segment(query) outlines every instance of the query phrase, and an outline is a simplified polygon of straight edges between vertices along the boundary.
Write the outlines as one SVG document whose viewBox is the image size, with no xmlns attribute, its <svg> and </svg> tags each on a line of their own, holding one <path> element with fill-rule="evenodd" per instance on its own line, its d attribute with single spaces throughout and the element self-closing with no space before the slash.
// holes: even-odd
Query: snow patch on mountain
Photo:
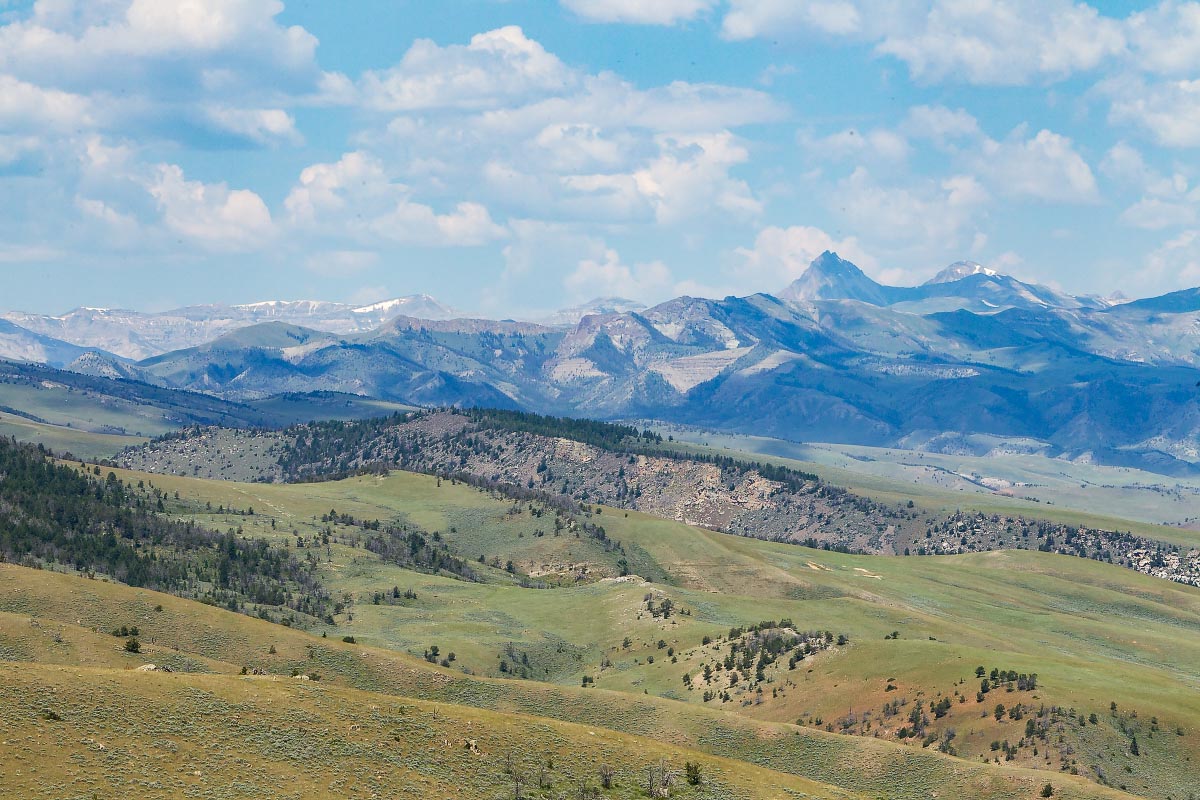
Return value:
<svg viewBox="0 0 1200 800">
<path fill-rule="evenodd" d="M 926 286 L 936 284 L 954 282 L 970 276 L 982 274 L 988 277 L 996 277 L 1000 275 L 997 271 L 983 266 L 977 263 L 968 261 L 959 261 L 950 265 L 925 282 Z"/>
</svg>

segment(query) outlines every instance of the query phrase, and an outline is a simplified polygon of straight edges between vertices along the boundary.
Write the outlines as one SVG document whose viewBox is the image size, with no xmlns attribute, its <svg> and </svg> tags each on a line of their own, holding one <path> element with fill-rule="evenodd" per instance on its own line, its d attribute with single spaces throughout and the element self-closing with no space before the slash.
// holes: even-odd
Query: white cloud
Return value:
<svg viewBox="0 0 1200 800">
<path fill-rule="evenodd" d="M 86 97 L 54 89 L 47 89 L 18 79 L 9 75 L 0 74 L 0 125 L 5 131 L 50 129 L 69 132 L 90 128 L 95 122 L 91 103 Z"/>
<path fill-rule="evenodd" d="M 854 127 L 823 137 L 815 137 L 808 133 L 801 133 L 797 141 L 809 154 L 824 158 L 831 158 L 856 161 L 901 162 L 907 159 L 911 151 L 908 141 L 903 135 L 895 131 L 881 128 L 862 132 Z"/>
<path fill-rule="evenodd" d="M 295 119 L 283 109 L 238 109 L 213 107 L 206 110 L 207 115 L 217 128 L 261 144 L 268 144 L 276 142 L 300 143 L 302 138 L 295 126 Z"/>
<path fill-rule="evenodd" d="M 644 167 L 634 172 L 632 178 L 638 192 L 649 200 L 660 223 L 671 224 L 706 214 L 711 211 L 742 217 L 754 216 L 761 211 L 761 205 L 745 182 L 729 175 L 730 169 L 746 161 L 750 155 L 729 132 L 699 136 L 662 136 L 658 138 L 661 154 Z"/>
<path fill-rule="evenodd" d="M 127 247 L 137 246 L 144 229 L 132 214 L 121 212 L 105 201 L 81 196 L 76 196 L 75 201 L 76 207 L 87 216 L 101 223 L 111 242 Z"/>
<path fill-rule="evenodd" d="M 1110 122 L 1127 124 L 1142 129 L 1160 144 L 1170 147 L 1200 147 L 1200 79 L 1167 81 L 1149 84 L 1137 78 L 1122 78 L 1103 83 L 1100 88 L 1111 96 Z"/>
<path fill-rule="evenodd" d="M 782 33 L 793 33 L 811 30 L 824 34 L 843 35 L 861 34 L 865 23 L 864 14 L 857 3 L 850 0 L 730 0 L 729 9 L 722 22 L 722 34 L 728 38 L 738 40 L 762 37 L 774 37 Z"/>
<path fill-rule="evenodd" d="M 739 248 L 735 251 L 736 263 L 733 272 L 739 284 L 749 290 L 776 291 L 798 278 L 819 255 L 828 250 L 837 253 L 866 271 L 874 271 L 878 265 L 876 259 L 866 252 L 854 236 L 838 240 L 819 228 L 808 226 L 792 226 L 787 228 L 775 227 L 765 228 L 758 233 L 753 248 Z"/>
<path fill-rule="evenodd" d="M 975 138 L 980 135 L 980 128 L 976 118 L 963 109 L 950 109 L 943 106 L 918 105 L 910 108 L 899 129 L 904 133 L 915 138 L 928 139 L 942 145 L 954 140 Z"/>
<path fill-rule="evenodd" d="M 330 80 L 321 73 L 315 58 L 317 39 L 302 28 L 277 24 L 284 5 L 278 0 L 39 0 L 28 12 L 11 15 L 9 24 L 0 24 L 0 74 L 40 89 L 44 112 L 30 117 L 27 126 L 43 121 L 52 132 L 57 126 L 43 119 L 48 112 L 78 118 L 77 126 L 143 139 L 168 137 L 181 140 L 234 138 L 249 144 L 300 140 L 285 106 L 314 98 Z M 10 81 L 0 91 L 0 97 L 21 97 Z"/>
<path fill-rule="evenodd" d="M 1120 218 L 1126 224 L 1148 230 L 1160 230 L 1166 228 L 1194 224 L 1197 219 L 1197 210 L 1194 200 L 1189 202 L 1156 197 L 1143 197 L 1123 212 Z"/>
<path fill-rule="evenodd" d="M 670 25 L 693 19 L 713 7 L 717 0 L 622 0 L 560 0 L 563 6 L 585 19 L 598 22 L 618 22 L 639 24 Z"/>
<path fill-rule="evenodd" d="M 837 184 L 831 204 L 855 231 L 861 231 L 864 238 L 905 246 L 913 246 L 941 252 L 961 246 L 964 232 L 973 225 L 976 216 L 988 199 L 988 193 L 972 175 L 956 175 L 940 181 L 926 180 L 910 186 L 885 187 L 875 183 L 869 172 L 861 167 Z"/>
<path fill-rule="evenodd" d="M 520 27 L 510 26 L 474 35 L 467 45 L 441 46 L 428 39 L 416 40 L 397 65 L 387 70 L 366 72 L 361 82 L 362 101 L 371 108 L 386 111 L 407 111 L 444 108 L 471 109 L 495 108 L 565 91 L 578 80 L 578 76 L 537 42 L 526 37 Z"/>
<path fill-rule="evenodd" d="M 769 38 L 809 32 L 875 42 L 876 52 L 903 60 L 916 80 L 929 82 L 946 81 L 988 85 L 1016 85 L 1043 79 L 1060 78 L 1099 66 L 1105 59 L 1125 53 L 1125 38 L 1121 22 L 1103 16 L 1091 6 L 1069 0 L 928 0 L 921 2 L 899 2 L 888 0 L 732 0 L 721 30 L 732 39 Z"/>
<path fill-rule="evenodd" d="M 623 128 L 645 129 L 656 132 L 695 132 L 777 121 L 785 116 L 786 110 L 768 94 L 760 91 L 720 85 L 676 81 L 661 87 L 639 89 L 609 72 L 582 78 L 575 91 L 525 104 L 514 104 L 481 115 L 477 124 L 489 133 L 511 135 L 540 130 L 551 124 L 587 122 L 608 130 Z"/>
<path fill-rule="evenodd" d="M 605 205 L 617 218 L 635 219 L 649 212 L 659 224 L 670 225 L 714 213 L 739 217 L 751 217 L 761 212 L 761 205 L 745 182 L 730 176 L 730 169 L 746 161 L 749 154 L 729 132 L 707 135 L 663 135 L 655 138 L 660 154 L 632 172 L 563 176 L 562 186 L 574 193 L 577 203 L 582 198 Z"/>
<path fill-rule="evenodd" d="M 1191 187 L 1187 176 L 1178 171 L 1166 176 L 1147 164 L 1141 152 L 1124 142 L 1119 142 L 1108 151 L 1099 167 L 1107 177 L 1122 184 L 1124 188 L 1140 191 L 1141 197 L 1121 214 L 1120 219 L 1125 224 L 1144 229 L 1153 230 L 1194 224 L 1200 217 L 1200 187 Z"/>
<path fill-rule="evenodd" d="M 746 147 L 732 132 L 739 126 L 781 120 L 788 111 L 764 92 L 720 85 L 673 82 L 664 86 L 638 87 L 612 73 L 589 74 L 567 66 L 515 26 L 477 35 L 466 45 L 415 44 L 395 68 L 368 76 L 361 84 L 367 103 L 404 112 L 358 137 L 356 144 L 386 166 L 390 177 L 447 194 L 449 187 L 471 185 L 477 201 L 509 217 L 604 223 L 674 224 L 698 216 L 727 215 L 741 219 L 758 214 L 761 204 L 745 182 L 731 174 L 750 159 Z"/>
<path fill-rule="evenodd" d="M 1141 152 L 1122 140 L 1109 149 L 1100 163 L 1100 171 L 1108 177 L 1128 184 L 1141 185 L 1151 176 L 1151 171 L 1147 165 Z"/>
<path fill-rule="evenodd" d="M 887 34 L 877 46 L 879 52 L 904 60 L 915 79 L 926 81 L 959 81 L 987 85 L 1017 85 L 1043 78 L 1062 78 L 1079 71 L 1090 70 L 1123 51 L 1125 43 L 1120 24 L 1087 5 L 1066 0 L 977 0 L 971 3 L 937 0 L 914 28 Z"/>
<path fill-rule="evenodd" d="M 477 246 L 506 237 L 505 229 L 493 221 L 487 209 L 480 204 L 472 202 L 459 202 L 452 211 L 444 214 L 438 214 L 429 206 L 401 199 L 389 212 L 371 221 L 368 227 L 380 239 L 425 246 Z"/>
<path fill-rule="evenodd" d="M 1147 256 L 1143 266 L 1137 273 L 1137 285 L 1144 291 L 1150 287 L 1154 287 L 1153 291 L 1168 291 L 1200 284 L 1200 230 L 1189 229 L 1166 241 Z"/>
<path fill-rule="evenodd" d="M 310 224 L 318 221 L 318 214 L 324 217 L 345 208 L 347 204 L 347 193 L 352 186 L 363 200 L 386 193 L 388 182 L 381 162 L 365 153 L 357 151 L 344 154 L 338 162 L 314 164 L 302 170 L 298 183 L 291 191 L 285 200 L 285 207 L 294 223 Z"/>
<path fill-rule="evenodd" d="M 175 75 L 180 68 L 198 78 L 208 70 L 216 70 L 228 89 L 228 78 L 246 66 L 269 67 L 272 77 L 281 72 L 315 77 L 316 38 L 300 27 L 281 27 L 274 18 L 284 10 L 281 0 L 135 0 L 96 2 L 89 0 L 59 0 L 35 3 L 32 16 L 0 27 L 0 66 L 20 74 L 32 73 L 53 82 L 90 87 L 116 85 L 134 73 L 151 85 L 155 68 Z"/>
<path fill-rule="evenodd" d="M 548 125 L 533 137 L 533 144 L 544 153 L 541 161 L 553 171 L 576 174 L 590 170 L 618 168 L 626 162 L 632 150 L 637 146 L 635 138 L 627 132 L 619 132 L 607 136 L 598 125 L 587 123 L 560 123 Z"/>
<path fill-rule="evenodd" d="M 248 190 L 230 190 L 224 183 L 212 184 L 186 180 L 182 169 L 175 165 L 162 164 L 145 188 L 157 202 L 164 223 L 170 230 L 203 246 L 218 250 L 244 251 L 258 249 L 274 235 L 274 227 L 268 207 L 257 194 Z"/>
<path fill-rule="evenodd" d="M 1041 130 L 1033 138 L 1023 138 L 1023 129 L 1019 129 L 1003 141 L 985 140 L 977 166 L 978 173 L 988 177 L 992 186 L 1002 193 L 1028 196 L 1055 202 L 1094 202 L 1098 197 L 1097 185 L 1090 167 L 1076 151 L 1070 139 L 1048 130 Z"/>
<path fill-rule="evenodd" d="M 1136 64 L 1142 69 L 1167 75 L 1194 75 L 1200 68 L 1200 3 L 1167 0 L 1150 9 L 1130 15 L 1126 26 Z"/>
<path fill-rule="evenodd" d="M 350 237 L 359 241 L 386 241 L 424 246 L 474 246 L 505 237 L 505 229 L 493 221 L 487 209 L 476 202 L 460 202 L 448 213 L 439 214 L 432 207 L 413 201 L 411 188 L 389 179 L 382 161 L 368 154 L 356 151 L 344 155 L 338 162 L 316 164 L 305 168 L 283 204 L 294 228 Z"/>
<path fill-rule="evenodd" d="M 660 261 L 630 265 L 623 264 L 616 250 L 606 249 L 601 259 L 582 259 L 575 270 L 564 278 L 563 286 L 574 301 L 584 301 L 601 296 L 616 296 L 651 302 L 661 299 L 670 294 L 673 287 L 671 271 Z"/>
</svg>

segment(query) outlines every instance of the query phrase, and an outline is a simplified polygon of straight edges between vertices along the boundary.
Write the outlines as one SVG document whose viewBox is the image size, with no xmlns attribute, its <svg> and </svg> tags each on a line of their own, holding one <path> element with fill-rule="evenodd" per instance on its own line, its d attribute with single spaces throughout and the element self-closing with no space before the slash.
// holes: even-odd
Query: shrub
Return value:
<svg viewBox="0 0 1200 800">
<path fill-rule="evenodd" d="M 140 653 L 140 642 L 135 638 L 128 638 L 124 644 L 124 651 L 131 653 Z"/>
</svg>

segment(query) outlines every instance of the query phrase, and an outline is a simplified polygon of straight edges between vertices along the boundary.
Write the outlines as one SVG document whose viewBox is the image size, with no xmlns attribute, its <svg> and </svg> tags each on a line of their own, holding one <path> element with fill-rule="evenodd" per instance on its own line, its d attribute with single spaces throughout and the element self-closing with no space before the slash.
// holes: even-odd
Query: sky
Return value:
<svg viewBox="0 0 1200 800">
<path fill-rule="evenodd" d="M 190 304 L 310 298 L 360 303 L 424 292 L 460 309 L 498 317 L 531 314 L 611 295 L 652 303 L 683 294 L 718 297 L 782 289 L 828 248 L 884 283 L 917 284 L 953 261 L 968 260 L 1071 292 L 1146 296 L 1200 284 L 1200 2 L 1123 3 L 1058 0 L 410 0 L 0 0 L 0 308 L 59 314 L 77 306 L 162 310 Z"/>
</svg>

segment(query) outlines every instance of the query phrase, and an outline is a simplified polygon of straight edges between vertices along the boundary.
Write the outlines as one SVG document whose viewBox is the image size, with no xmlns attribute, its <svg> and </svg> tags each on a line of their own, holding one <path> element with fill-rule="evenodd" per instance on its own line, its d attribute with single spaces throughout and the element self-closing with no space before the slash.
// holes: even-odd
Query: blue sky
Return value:
<svg viewBox="0 0 1200 800">
<path fill-rule="evenodd" d="M 714 296 L 779 290 L 828 247 L 887 283 L 916 283 L 953 261 L 967 259 L 1074 292 L 1144 296 L 1200 283 L 1200 2 L 1082 3 L 1063 0 L 506 0 L 306 2 L 271 0 L 0 0 L 0 267 L 3 308 L 57 313 L 81 305 L 155 310 L 195 303 L 314 298 L 356 302 L 423 292 L 463 309 L 495 316 L 530 314 L 611 294 L 652 302 L 685 293 Z"/>
</svg>

